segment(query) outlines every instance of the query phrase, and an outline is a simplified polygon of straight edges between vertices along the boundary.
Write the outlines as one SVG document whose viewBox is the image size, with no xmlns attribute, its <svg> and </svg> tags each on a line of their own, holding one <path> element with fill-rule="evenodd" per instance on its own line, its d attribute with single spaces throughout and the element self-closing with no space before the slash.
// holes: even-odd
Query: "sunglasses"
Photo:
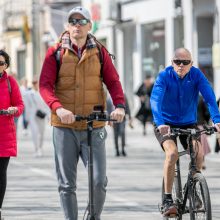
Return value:
<svg viewBox="0 0 220 220">
<path fill-rule="evenodd" d="M 189 65 L 191 62 L 191 60 L 173 60 L 174 63 L 179 66 L 180 64 L 181 66 L 181 62 L 183 65 Z"/>
<path fill-rule="evenodd" d="M 2 61 L 0 61 L 0 66 L 2 66 L 6 64 L 6 62 Z"/>
<path fill-rule="evenodd" d="M 70 22 L 68 23 L 72 26 L 73 26 L 77 24 L 81 25 L 79 26 L 84 26 L 89 23 L 89 20 L 87 19 L 72 19 L 68 21 Z"/>
</svg>

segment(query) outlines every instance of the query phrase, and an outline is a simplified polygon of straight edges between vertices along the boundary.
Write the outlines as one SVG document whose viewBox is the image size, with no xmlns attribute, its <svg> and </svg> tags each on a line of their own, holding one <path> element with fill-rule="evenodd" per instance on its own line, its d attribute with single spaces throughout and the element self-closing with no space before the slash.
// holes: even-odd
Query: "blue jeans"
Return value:
<svg viewBox="0 0 220 220">
<path fill-rule="evenodd" d="M 53 127 L 53 138 L 55 153 L 55 163 L 58 182 L 58 188 L 60 196 L 61 204 L 65 216 L 65 220 L 78 220 L 78 208 L 76 194 L 77 165 L 80 156 L 85 167 L 88 167 L 88 153 L 87 134 L 87 130 L 79 131 L 69 128 Z M 94 183 L 94 193 L 95 197 L 94 200 L 95 206 L 96 220 L 100 220 L 100 216 L 104 205 L 106 193 L 107 180 L 106 173 L 106 158 L 105 141 L 107 134 L 105 128 L 99 128 L 93 130 L 92 136 L 93 154 Z"/>
</svg>

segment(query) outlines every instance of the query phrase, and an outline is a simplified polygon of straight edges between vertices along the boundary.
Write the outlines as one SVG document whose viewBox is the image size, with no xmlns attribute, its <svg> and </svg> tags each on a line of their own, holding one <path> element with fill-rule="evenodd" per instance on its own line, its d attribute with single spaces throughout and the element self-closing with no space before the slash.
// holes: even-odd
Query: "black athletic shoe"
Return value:
<svg viewBox="0 0 220 220">
<path fill-rule="evenodd" d="M 125 158 L 127 156 L 126 152 L 124 151 L 126 150 L 122 150 L 122 154 Z"/>
<path fill-rule="evenodd" d="M 174 204 L 172 199 L 165 199 L 163 203 L 163 208 L 162 210 L 163 216 L 168 217 L 174 217 L 178 215 L 178 211 L 176 205 Z"/>
</svg>

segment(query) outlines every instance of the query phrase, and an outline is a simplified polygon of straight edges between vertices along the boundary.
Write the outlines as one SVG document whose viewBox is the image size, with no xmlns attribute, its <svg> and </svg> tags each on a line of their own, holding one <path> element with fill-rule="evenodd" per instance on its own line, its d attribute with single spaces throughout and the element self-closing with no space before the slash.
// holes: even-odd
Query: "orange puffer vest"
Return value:
<svg viewBox="0 0 220 220">
<path fill-rule="evenodd" d="M 106 109 L 106 99 L 100 75 L 101 66 L 98 53 L 100 53 L 96 47 L 89 49 L 85 49 L 80 60 L 73 52 L 66 48 L 62 57 L 62 62 L 58 76 L 56 85 L 55 90 L 55 94 L 58 98 L 64 108 L 71 111 L 76 115 L 87 116 L 93 112 L 94 106 L 99 105 L 103 105 Z M 52 126 L 62 127 L 73 128 L 77 130 L 85 130 L 87 127 L 86 121 L 81 121 L 70 124 L 63 124 L 58 117 L 55 112 L 52 112 L 52 116 L 51 121 Z M 94 121 L 93 128 L 103 127 L 105 124 L 105 122 L 100 122 Z"/>
</svg>

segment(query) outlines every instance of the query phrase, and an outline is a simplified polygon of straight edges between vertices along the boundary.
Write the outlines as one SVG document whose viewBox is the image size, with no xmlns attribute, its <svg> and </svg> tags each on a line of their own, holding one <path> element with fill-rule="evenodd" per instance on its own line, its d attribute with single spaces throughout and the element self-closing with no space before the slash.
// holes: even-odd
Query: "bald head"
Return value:
<svg viewBox="0 0 220 220">
<path fill-rule="evenodd" d="M 174 55 L 172 61 L 172 65 L 175 71 L 178 75 L 181 79 L 182 78 L 189 72 L 193 62 L 192 61 L 192 57 L 190 51 L 185 48 L 179 48 L 175 50 Z"/>
<path fill-rule="evenodd" d="M 179 57 L 186 57 L 184 59 L 188 60 L 192 60 L 191 54 L 189 50 L 185 48 L 179 48 L 175 50 L 174 54 L 173 59 L 179 59 Z"/>
</svg>

